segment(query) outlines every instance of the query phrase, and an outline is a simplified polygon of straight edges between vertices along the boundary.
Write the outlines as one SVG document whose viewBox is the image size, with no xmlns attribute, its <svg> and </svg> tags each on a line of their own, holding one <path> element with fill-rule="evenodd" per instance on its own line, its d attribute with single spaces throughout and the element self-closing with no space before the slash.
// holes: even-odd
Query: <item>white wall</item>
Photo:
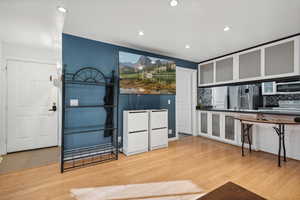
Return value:
<svg viewBox="0 0 300 200">
<path fill-rule="evenodd" d="M 4 59 L 11 59 L 9 58 L 17 59 L 21 59 L 35 61 L 51 63 L 57 63 L 58 61 L 58 52 L 56 49 L 40 48 L 15 44 L 11 44 L 3 42 L 3 55 Z"/>
<path fill-rule="evenodd" d="M 1 118 L 0 119 L 0 126 L 1 124 L 0 133 L 0 154 L 6 154 L 6 115 L 5 104 L 6 106 L 6 72 L 5 68 L 7 60 L 11 59 L 29 61 L 45 63 L 57 64 L 61 63 L 61 56 L 59 56 L 60 52 L 56 49 L 44 48 L 40 48 L 15 44 L 11 44 L 3 42 L 0 42 L 0 62 L 1 69 L 0 78 L 0 109 L 1 107 L 0 114 Z M 60 127 L 59 126 L 58 132 L 60 129 Z M 59 105 L 60 107 L 60 102 Z"/>
</svg>

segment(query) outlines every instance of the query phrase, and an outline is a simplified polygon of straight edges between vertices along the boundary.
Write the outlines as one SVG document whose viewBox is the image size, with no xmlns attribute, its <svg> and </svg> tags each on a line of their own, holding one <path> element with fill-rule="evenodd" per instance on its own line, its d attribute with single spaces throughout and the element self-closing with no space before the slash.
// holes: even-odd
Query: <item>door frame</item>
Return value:
<svg viewBox="0 0 300 200">
<path fill-rule="evenodd" d="M 176 69 L 184 70 L 185 71 L 189 72 L 191 76 L 191 95 L 192 93 L 191 102 L 192 108 L 191 113 L 192 117 L 191 115 L 192 122 L 191 124 L 192 134 L 193 136 L 197 136 L 197 132 L 196 113 L 197 95 L 197 69 L 193 69 L 179 66 L 176 66 Z M 175 138 L 178 139 L 178 114 L 177 110 L 178 105 L 177 104 L 177 99 L 176 102 L 175 108 L 176 112 L 176 125 Z M 176 76 L 178 72 L 176 70 L 176 74 Z M 177 91 L 177 88 L 176 89 Z M 177 98 L 177 95 L 176 96 Z"/>
<path fill-rule="evenodd" d="M 7 64 L 8 66 L 8 61 L 13 61 L 26 62 L 42 64 L 56 65 L 57 67 L 57 64 L 52 61 L 44 61 L 38 60 L 28 59 L 13 57 L 7 57 L 2 59 L 3 63 L 3 64 L 0 68 L 0 86 L 1 84 L 3 89 L 0 93 L 0 107 L 2 111 L 0 121 L 1 128 L 0 131 L 0 155 L 6 155 L 7 153 L 7 134 L 8 126 L 7 122 L 8 114 L 8 103 L 7 105 L 8 99 L 8 78 L 7 80 L 8 75 Z M 62 109 L 61 108 L 62 104 L 61 97 L 61 85 L 60 85 L 57 90 L 57 126 L 58 142 L 58 146 L 61 146 L 61 123 L 59 122 L 61 114 Z M 57 68 L 57 74 L 59 78 L 59 68 Z"/>
</svg>

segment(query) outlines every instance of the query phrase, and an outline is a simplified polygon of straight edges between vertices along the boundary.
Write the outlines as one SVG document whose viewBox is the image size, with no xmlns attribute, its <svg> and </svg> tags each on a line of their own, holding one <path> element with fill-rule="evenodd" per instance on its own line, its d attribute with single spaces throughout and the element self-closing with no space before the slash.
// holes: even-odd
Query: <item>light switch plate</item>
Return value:
<svg viewBox="0 0 300 200">
<path fill-rule="evenodd" d="M 171 100 L 169 98 L 168 100 L 168 104 L 171 104 Z"/>
<path fill-rule="evenodd" d="M 169 129 L 168 132 L 169 135 L 172 135 L 172 129 Z"/>
<path fill-rule="evenodd" d="M 79 100 L 77 99 L 70 99 L 70 106 L 78 106 L 79 104 Z"/>
</svg>

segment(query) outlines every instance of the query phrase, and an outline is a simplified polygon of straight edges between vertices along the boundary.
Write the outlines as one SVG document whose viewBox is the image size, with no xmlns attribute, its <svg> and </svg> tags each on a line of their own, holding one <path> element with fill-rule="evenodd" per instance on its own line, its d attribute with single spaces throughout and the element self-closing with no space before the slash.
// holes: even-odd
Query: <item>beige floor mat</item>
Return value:
<svg viewBox="0 0 300 200">
<path fill-rule="evenodd" d="M 170 200 L 192 200 L 199 196 L 203 190 L 189 180 L 183 180 L 181 181 L 159 182 L 153 183 L 135 184 L 127 185 L 109 186 L 92 188 L 72 189 L 71 194 L 78 200 L 110 200 L 117 199 L 121 200 L 126 199 L 140 199 L 148 199 L 155 200 L 159 199 Z"/>
</svg>

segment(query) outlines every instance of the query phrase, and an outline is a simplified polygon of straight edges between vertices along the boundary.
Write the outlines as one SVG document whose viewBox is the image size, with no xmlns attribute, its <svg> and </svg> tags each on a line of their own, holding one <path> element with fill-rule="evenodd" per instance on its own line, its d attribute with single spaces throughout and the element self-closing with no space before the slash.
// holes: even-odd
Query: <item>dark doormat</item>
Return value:
<svg viewBox="0 0 300 200">
<path fill-rule="evenodd" d="M 244 188 L 231 182 L 228 182 L 200 198 L 197 200 L 266 200 L 266 199 L 252 192 L 251 192 Z"/>
</svg>

